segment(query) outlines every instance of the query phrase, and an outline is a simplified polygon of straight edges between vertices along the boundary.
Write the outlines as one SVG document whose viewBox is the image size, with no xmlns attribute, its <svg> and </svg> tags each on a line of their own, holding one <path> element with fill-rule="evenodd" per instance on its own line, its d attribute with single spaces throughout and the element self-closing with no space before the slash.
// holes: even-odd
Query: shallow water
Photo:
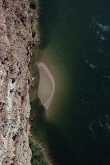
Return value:
<svg viewBox="0 0 110 165">
<path fill-rule="evenodd" d="M 44 106 L 47 111 L 48 111 L 49 108 L 52 102 L 54 96 L 55 90 L 55 82 L 54 78 L 52 74 L 48 68 L 44 63 L 38 63 L 38 67 L 39 71 L 40 79 L 38 91 L 38 97 L 40 98 L 41 102 Z"/>
</svg>

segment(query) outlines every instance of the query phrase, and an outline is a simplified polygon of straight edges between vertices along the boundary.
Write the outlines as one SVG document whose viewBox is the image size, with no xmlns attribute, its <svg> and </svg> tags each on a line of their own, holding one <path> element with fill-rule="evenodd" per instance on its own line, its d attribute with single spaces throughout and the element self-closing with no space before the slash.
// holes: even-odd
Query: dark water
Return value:
<svg viewBox="0 0 110 165">
<path fill-rule="evenodd" d="M 66 0 L 40 0 L 41 12 L 40 24 L 41 28 L 42 39 L 41 46 L 41 51 L 44 52 L 45 59 L 52 59 L 49 61 L 56 61 L 57 68 L 60 73 L 65 79 L 63 86 L 65 85 L 65 94 L 61 96 L 61 100 L 58 104 L 57 109 L 51 116 L 50 114 L 51 121 L 48 125 L 47 131 L 48 133 L 48 141 L 54 153 L 59 164 L 68 165 L 66 164 L 86 165 L 106 165 L 110 164 L 110 121 L 109 117 L 110 113 L 109 109 L 110 109 L 110 39 L 110 3 L 106 3 L 109 1 L 102 1 L 94 0 L 96 1 Z"/>
</svg>

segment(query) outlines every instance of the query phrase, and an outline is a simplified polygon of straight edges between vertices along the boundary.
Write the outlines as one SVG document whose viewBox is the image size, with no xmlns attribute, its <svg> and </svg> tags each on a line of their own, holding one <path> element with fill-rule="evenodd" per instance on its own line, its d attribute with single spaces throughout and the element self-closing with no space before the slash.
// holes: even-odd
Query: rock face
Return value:
<svg viewBox="0 0 110 165">
<path fill-rule="evenodd" d="M 0 165 L 31 165 L 31 151 L 29 147 L 29 137 L 28 139 L 29 131 L 29 126 L 30 106 L 30 102 L 28 93 L 29 87 L 29 83 L 30 75 L 28 67 L 30 61 L 32 44 L 32 34 L 31 30 L 32 14 L 28 0 L 0 0 Z"/>
</svg>

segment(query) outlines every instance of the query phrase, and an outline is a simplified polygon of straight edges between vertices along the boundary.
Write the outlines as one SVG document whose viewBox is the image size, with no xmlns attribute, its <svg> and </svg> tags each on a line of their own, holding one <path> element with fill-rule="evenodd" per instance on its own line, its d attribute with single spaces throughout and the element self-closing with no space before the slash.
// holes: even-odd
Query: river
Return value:
<svg viewBox="0 0 110 165">
<path fill-rule="evenodd" d="M 104 76 L 107 76 L 110 70 L 105 71 L 105 65 L 109 67 L 108 56 L 107 58 L 99 56 L 98 52 L 100 48 L 100 55 L 103 50 L 109 51 L 107 45 L 108 43 L 96 41 L 97 39 L 96 34 L 100 34 L 104 33 L 105 36 L 108 36 L 107 26 L 110 25 L 109 18 L 110 14 L 108 6 L 110 6 L 110 4 L 105 4 L 104 1 L 91 1 L 83 0 L 85 1 L 75 0 L 40 0 L 41 12 L 40 10 L 41 18 L 40 16 L 41 36 L 41 52 L 42 56 L 40 60 L 46 64 L 51 71 L 54 77 L 56 84 L 56 89 L 54 98 L 51 106 L 50 106 L 47 118 L 48 121 L 52 126 L 49 133 L 50 137 L 50 142 L 55 143 L 55 153 L 58 152 L 61 164 L 77 164 L 97 165 L 105 160 L 104 155 L 100 160 L 100 156 L 103 155 L 102 149 L 103 151 L 105 149 L 103 145 L 101 146 L 102 141 L 99 143 L 96 141 L 99 140 L 100 132 L 98 135 L 93 129 L 97 130 L 97 128 L 99 133 L 101 129 L 99 124 L 101 120 L 106 120 L 105 115 L 109 113 L 108 108 L 104 109 L 105 105 L 109 105 L 108 99 L 110 94 L 106 92 L 109 90 L 109 77 L 105 81 Z M 95 140 L 93 134 L 96 134 Z M 98 28 L 97 32 L 94 27 Z M 104 32 L 104 27 L 107 29 Z M 62 139 L 66 139 L 63 141 Z"/>
</svg>

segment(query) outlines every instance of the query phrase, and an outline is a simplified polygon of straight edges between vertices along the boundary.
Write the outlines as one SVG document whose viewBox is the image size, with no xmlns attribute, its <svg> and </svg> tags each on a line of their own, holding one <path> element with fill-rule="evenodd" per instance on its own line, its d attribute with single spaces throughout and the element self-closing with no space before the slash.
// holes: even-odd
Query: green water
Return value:
<svg viewBox="0 0 110 165">
<path fill-rule="evenodd" d="M 80 66 L 79 61 L 81 49 L 83 46 L 83 36 L 85 32 L 86 34 L 87 19 L 89 18 L 85 18 L 85 14 L 81 12 L 81 8 L 77 9 L 78 4 L 76 4 L 72 1 L 41 1 L 44 8 L 40 11 L 44 13 L 42 20 L 44 33 L 43 34 L 43 39 L 42 37 L 43 43 L 43 50 L 44 58 L 49 59 L 51 63 L 57 67 L 55 68 L 61 77 L 64 81 L 65 86 L 66 96 L 64 93 L 64 99 L 59 108 L 60 110 L 61 108 L 60 113 L 64 113 L 62 115 L 67 112 L 68 106 L 70 101 L 73 101 L 74 95 L 75 95 L 77 79 L 78 79 L 79 69 Z M 80 13 L 77 11 L 80 10 Z M 53 118 L 56 118 L 55 115 Z M 83 25 L 82 23 L 83 20 Z"/>
<path fill-rule="evenodd" d="M 43 56 L 44 62 L 46 58 L 46 60 L 52 67 L 52 72 L 55 77 L 58 88 L 57 90 L 61 88 L 61 92 L 56 92 L 53 105 L 50 110 L 48 116 L 47 120 L 48 122 L 47 126 L 48 142 L 53 151 L 54 154 L 56 154 L 56 160 L 58 160 L 59 164 L 72 164 L 70 165 L 77 164 L 75 165 L 84 164 L 90 165 L 100 163 L 99 157 L 101 156 L 100 150 L 102 150 L 101 145 L 95 141 L 91 140 L 89 129 L 88 130 L 90 122 L 99 116 L 105 113 L 104 108 L 106 104 L 109 105 L 109 102 L 107 102 L 109 94 L 105 94 L 106 98 L 103 94 L 105 92 L 109 89 L 109 82 L 102 81 L 101 75 L 98 70 L 94 72 L 84 63 L 83 59 L 86 55 L 85 50 L 89 47 L 88 42 L 92 44 L 94 43 L 88 39 L 88 36 L 92 37 L 89 33 L 89 27 L 92 17 L 99 16 L 100 18 L 100 13 L 106 13 L 107 15 L 106 10 L 109 3 L 105 5 L 103 1 L 89 1 L 60 0 L 40 0 L 41 12 L 40 24 L 41 28 L 41 51 Z M 97 62 L 98 60 L 96 57 L 87 55 L 88 59 Z M 103 83 L 108 84 L 106 90 Z M 108 112 L 108 107 L 105 111 Z"/>
</svg>

